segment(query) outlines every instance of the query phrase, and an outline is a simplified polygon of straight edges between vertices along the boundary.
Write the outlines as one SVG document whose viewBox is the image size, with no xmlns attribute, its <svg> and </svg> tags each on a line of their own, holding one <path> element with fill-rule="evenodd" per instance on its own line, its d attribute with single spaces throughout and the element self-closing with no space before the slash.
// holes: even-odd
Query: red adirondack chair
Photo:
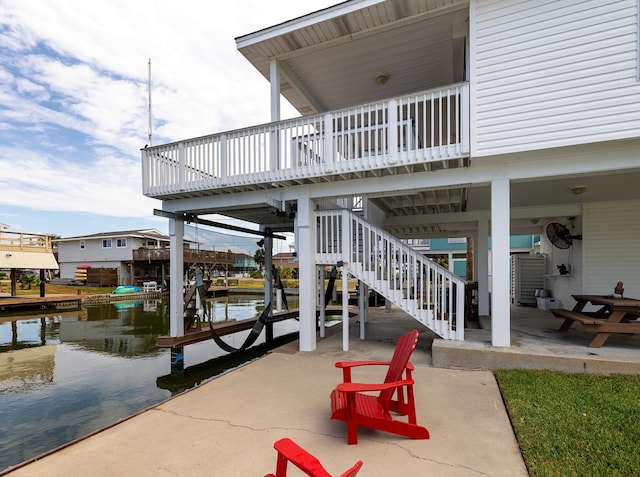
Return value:
<svg viewBox="0 0 640 477">
<path fill-rule="evenodd" d="M 331 419 L 347 421 L 348 444 L 357 444 L 357 427 L 362 426 L 397 434 L 416 439 L 429 439 L 429 431 L 424 427 L 417 425 L 416 418 L 412 373 L 414 368 L 409 360 L 418 340 L 418 330 L 413 330 L 399 338 L 394 354 L 390 362 L 367 361 L 337 362 L 335 366 L 343 369 L 343 383 L 339 384 L 331 393 L 331 404 L 332 410 Z M 384 365 L 389 367 L 383 383 L 377 384 L 352 383 L 351 378 L 351 368 L 370 365 Z M 407 416 L 407 420 L 399 420 L 393 416 Z M 379 391 L 377 396 L 364 393 Z"/>
<path fill-rule="evenodd" d="M 277 441 L 274 446 L 278 453 L 277 461 L 276 474 L 268 474 L 264 477 L 286 477 L 288 461 L 291 462 L 308 475 L 312 477 L 332 477 L 320 463 L 318 459 L 297 444 L 289 438 L 284 438 Z M 355 476 L 363 465 L 362 461 L 358 461 L 355 465 L 340 475 L 340 477 L 351 477 Z"/>
</svg>

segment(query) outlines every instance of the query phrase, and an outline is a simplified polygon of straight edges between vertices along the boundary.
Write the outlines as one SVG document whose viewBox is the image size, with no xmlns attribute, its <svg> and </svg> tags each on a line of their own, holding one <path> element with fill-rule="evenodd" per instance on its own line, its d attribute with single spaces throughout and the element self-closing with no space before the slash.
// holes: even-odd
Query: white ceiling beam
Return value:
<svg viewBox="0 0 640 477">
<path fill-rule="evenodd" d="M 315 113 L 324 112 L 326 109 L 318 100 L 314 94 L 302 83 L 286 62 L 282 61 L 279 61 L 280 71 L 281 76 L 284 77 L 289 85 L 300 93 L 309 104 Z"/>
<path fill-rule="evenodd" d="M 402 216 L 388 217 L 384 219 L 382 224 L 384 228 L 393 228 L 418 224 L 424 225 L 433 224 L 444 224 L 466 222 L 475 222 L 480 219 L 490 217 L 490 209 L 467 212 L 462 212 L 429 214 L 409 216 Z M 568 204 L 562 205 L 519 208 L 512 208 L 510 214 L 512 220 L 546 217 L 577 216 L 582 215 L 582 208 L 581 204 Z"/>
</svg>

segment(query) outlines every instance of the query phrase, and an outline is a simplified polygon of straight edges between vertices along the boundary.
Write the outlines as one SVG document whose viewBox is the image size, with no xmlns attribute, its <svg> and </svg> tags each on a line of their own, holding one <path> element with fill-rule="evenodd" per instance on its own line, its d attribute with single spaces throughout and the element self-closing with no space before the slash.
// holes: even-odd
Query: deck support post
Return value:
<svg viewBox="0 0 640 477">
<path fill-rule="evenodd" d="M 269 236 L 264 236 L 264 282 L 265 306 L 272 302 L 273 298 L 273 288 L 272 284 L 273 280 L 273 275 L 272 271 L 273 263 L 272 259 L 273 251 L 273 238 Z M 268 323 L 266 327 L 266 339 L 267 343 L 271 343 L 273 340 L 273 323 Z M 273 307 L 272 305 L 270 316 L 273 312 Z M 269 229 L 265 229 L 266 232 L 269 232 Z"/>
<path fill-rule="evenodd" d="M 351 221 L 350 216 L 348 211 L 342 211 L 342 236 L 340 240 L 342 247 L 341 253 L 344 261 L 347 262 L 342 264 L 342 314 L 343 336 L 343 351 L 349 351 L 349 298 L 348 279 L 349 275 L 348 271 L 351 264 L 351 247 L 353 246 L 351 242 L 351 232 L 350 228 Z"/>
<path fill-rule="evenodd" d="M 349 351 L 349 301 L 348 278 L 348 272 L 345 266 L 342 271 L 342 300 L 341 298 L 342 306 L 343 346 L 343 351 Z"/>
<path fill-rule="evenodd" d="M 45 289 L 45 285 L 46 281 L 45 276 L 45 270 L 40 268 L 39 273 L 40 284 L 39 287 L 40 297 L 45 297 L 46 294 Z"/>
<path fill-rule="evenodd" d="M 308 197 L 300 197 L 297 201 L 297 209 L 296 218 L 298 235 L 296 246 L 299 262 L 299 318 L 300 322 L 299 343 L 299 351 L 313 351 L 316 347 L 316 278 L 315 255 L 316 238 L 315 233 L 316 228 L 314 208 L 314 202 Z"/>
<path fill-rule="evenodd" d="M 477 234 L 475 259 L 477 270 L 475 277 L 478 284 L 478 316 L 489 316 L 489 289 L 488 285 L 489 269 L 489 253 L 488 249 L 489 233 L 489 221 L 488 217 L 484 216 L 478 220 L 478 230 Z"/>
<path fill-rule="evenodd" d="M 277 312 L 281 312 L 282 310 L 282 290 L 279 288 L 277 288 L 276 291 L 276 307 L 275 307 Z"/>
<path fill-rule="evenodd" d="M 365 339 L 365 325 L 367 316 L 368 304 L 368 298 L 369 290 L 367 285 L 363 282 L 359 280 L 359 307 L 360 339 L 363 340 Z"/>
<path fill-rule="evenodd" d="M 272 59 L 270 63 L 270 83 L 271 105 L 271 121 L 276 122 L 280 120 L 280 69 L 279 65 L 278 60 Z"/>
<path fill-rule="evenodd" d="M 510 347 L 510 227 L 510 188 L 509 179 L 501 178 L 491 181 L 491 226 L 492 248 L 492 288 L 491 319 L 492 345 L 498 347 Z"/>
<path fill-rule="evenodd" d="M 184 309 L 183 286 L 184 264 L 183 252 L 184 232 L 184 220 L 177 218 L 169 218 L 170 252 L 170 336 L 175 337 L 184 336 Z"/>
<path fill-rule="evenodd" d="M 319 296 L 319 334 L 321 338 L 325 337 L 325 298 L 325 268 L 323 265 L 319 267 L 319 295 L 317 292 L 317 296 Z"/>
<path fill-rule="evenodd" d="M 280 68 L 277 60 L 273 59 L 270 63 L 270 84 L 271 106 L 271 122 L 278 122 L 280 119 Z M 274 171 L 280 168 L 280 163 L 279 152 L 280 148 L 279 143 L 279 134 L 275 131 L 270 132 L 270 156 L 271 170 Z"/>
</svg>

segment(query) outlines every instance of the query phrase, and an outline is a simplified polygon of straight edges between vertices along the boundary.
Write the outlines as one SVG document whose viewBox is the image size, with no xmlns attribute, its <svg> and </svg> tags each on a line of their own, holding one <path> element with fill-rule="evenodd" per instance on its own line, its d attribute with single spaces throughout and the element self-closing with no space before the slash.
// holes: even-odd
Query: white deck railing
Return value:
<svg viewBox="0 0 640 477">
<path fill-rule="evenodd" d="M 143 193 L 151 197 L 162 197 L 229 186 L 238 186 L 308 178 L 466 157 L 469 152 L 469 104 L 467 83 L 458 84 L 337 111 L 303 117 L 142 149 Z"/>
<path fill-rule="evenodd" d="M 316 211 L 316 265 L 327 265 L 343 262 L 343 270 L 357 278 L 408 313 L 444 339 L 464 340 L 464 303 L 465 281 L 450 271 L 424 256 L 392 236 L 348 211 Z"/>
<path fill-rule="evenodd" d="M 2 231 L 0 233 L 0 250 L 5 251 L 23 251 L 34 252 L 51 253 L 53 250 L 51 236 L 42 234 L 38 234 Z"/>
</svg>

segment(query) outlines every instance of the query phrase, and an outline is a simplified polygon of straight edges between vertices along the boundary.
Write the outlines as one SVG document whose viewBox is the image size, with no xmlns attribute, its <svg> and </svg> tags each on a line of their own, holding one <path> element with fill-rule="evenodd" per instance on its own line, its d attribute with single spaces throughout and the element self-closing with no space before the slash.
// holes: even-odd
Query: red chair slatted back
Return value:
<svg viewBox="0 0 640 477">
<path fill-rule="evenodd" d="M 408 333 L 400 337 L 397 344 L 389 367 L 384 381 L 385 383 L 399 381 L 403 379 L 403 374 L 411 356 L 417 344 L 419 334 L 417 330 L 413 330 Z M 377 399 L 384 409 L 388 410 L 388 405 L 395 391 L 394 389 L 390 389 L 381 391 Z"/>
</svg>

